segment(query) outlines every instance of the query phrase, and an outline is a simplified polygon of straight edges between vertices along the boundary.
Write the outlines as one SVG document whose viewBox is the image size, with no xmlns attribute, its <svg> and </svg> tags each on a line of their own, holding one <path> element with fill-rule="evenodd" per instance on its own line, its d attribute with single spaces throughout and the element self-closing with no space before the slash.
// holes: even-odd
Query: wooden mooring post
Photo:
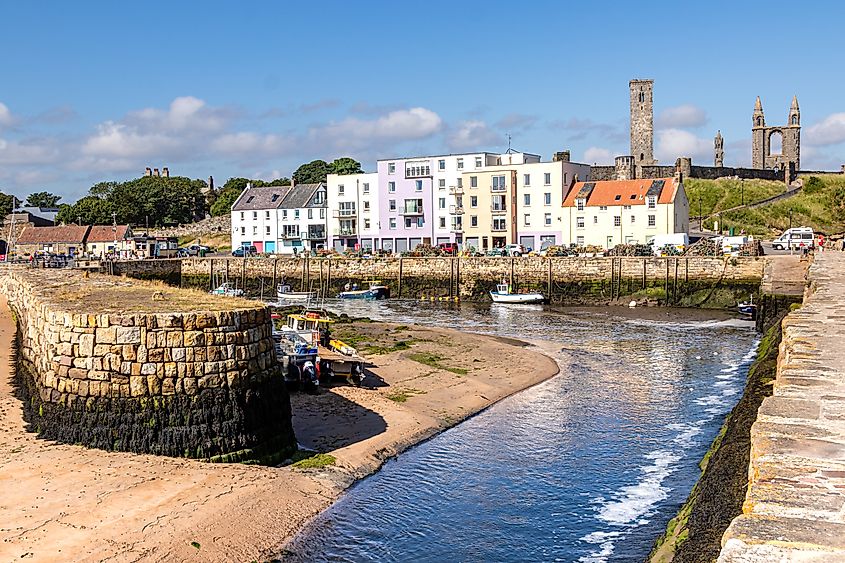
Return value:
<svg viewBox="0 0 845 563">
<path fill-rule="evenodd" d="M 397 293 L 398 293 L 397 298 L 401 298 L 402 290 L 403 267 L 403 259 L 400 255 L 399 260 L 399 273 Z"/>
<path fill-rule="evenodd" d="M 210 291 L 214 290 L 213 283 L 214 259 L 209 259 L 209 291 Z"/>
</svg>

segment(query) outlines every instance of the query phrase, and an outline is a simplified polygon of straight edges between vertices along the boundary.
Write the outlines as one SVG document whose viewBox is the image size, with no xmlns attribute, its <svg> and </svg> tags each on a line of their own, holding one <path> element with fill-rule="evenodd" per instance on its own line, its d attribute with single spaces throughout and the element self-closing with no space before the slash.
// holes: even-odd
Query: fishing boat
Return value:
<svg viewBox="0 0 845 563">
<path fill-rule="evenodd" d="M 277 285 L 277 299 L 281 301 L 294 302 L 298 303 L 301 302 L 308 302 L 317 298 L 317 294 L 315 291 L 292 291 L 291 286 L 283 282 Z"/>
<path fill-rule="evenodd" d="M 232 284 L 228 282 L 224 282 L 219 286 L 208 293 L 215 295 L 219 295 L 233 297 L 238 297 L 244 295 L 243 289 L 236 288 L 232 286 Z"/>
<path fill-rule="evenodd" d="M 389 298 L 390 292 L 389 288 L 381 284 L 381 280 L 370 280 L 368 289 L 358 289 L 356 284 L 350 287 L 347 283 L 347 288 L 342 292 L 338 294 L 338 298 L 345 299 L 365 299 L 370 300 L 385 299 Z"/>
<path fill-rule="evenodd" d="M 738 311 L 740 314 L 753 320 L 756 320 L 757 314 L 757 305 L 753 303 L 753 293 L 748 302 L 742 302 L 738 304 Z"/>
<path fill-rule="evenodd" d="M 532 304 L 543 303 L 545 299 L 544 295 L 538 292 L 522 293 L 512 293 L 508 284 L 502 283 L 497 285 L 495 291 L 490 291 L 491 297 L 494 303 L 517 304 Z"/>
</svg>

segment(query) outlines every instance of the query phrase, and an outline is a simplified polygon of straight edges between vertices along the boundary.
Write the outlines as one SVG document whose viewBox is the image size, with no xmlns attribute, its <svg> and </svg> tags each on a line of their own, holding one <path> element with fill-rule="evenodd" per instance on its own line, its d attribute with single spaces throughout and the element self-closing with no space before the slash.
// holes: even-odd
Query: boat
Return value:
<svg viewBox="0 0 845 563">
<path fill-rule="evenodd" d="M 317 294 L 315 291 L 292 291 L 291 286 L 283 282 L 277 285 L 277 299 L 281 301 L 283 300 L 289 302 L 308 302 L 317 298 Z"/>
<path fill-rule="evenodd" d="M 208 293 L 218 295 L 233 297 L 238 297 L 244 295 L 243 289 L 236 288 L 232 286 L 232 284 L 228 282 L 224 282 L 219 286 Z"/>
<path fill-rule="evenodd" d="M 517 304 L 532 304 L 543 303 L 545 299 L 544 295 L 538 292 L 520 293 L 512 293 L 507 283 L 502 283 L 496 285 L 496 291 L 490 291 L 491 297 L 494 303 Z"/>
<path fill-rule="evenodd" d="M 386 299 L 391 295 L 388 286 L 382 285 L 380 280 L 370 280 L 368 289 L 357 289 L 357 285 L 353 285 L 350 289 L 348 283 L 347 286 L 348 289 L 338 294 L 338 298 L 345 299 L 365 299 L 369 300 Z"/>
<path fill-rule="evenodd" d="M 757 314 L 757 305 L 753 303 L 753 293 L 748 302 L 742 302 L 738 304 L 738 311 L 740 314 L 753 320 L 756 320 Z"/>
</svg>

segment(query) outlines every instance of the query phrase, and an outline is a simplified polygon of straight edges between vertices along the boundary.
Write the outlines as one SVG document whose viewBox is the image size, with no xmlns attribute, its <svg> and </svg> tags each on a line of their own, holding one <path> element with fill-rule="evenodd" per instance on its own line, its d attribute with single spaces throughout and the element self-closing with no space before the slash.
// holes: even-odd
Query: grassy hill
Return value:
<svg viewBox="0 0 845 563">
<path fill-rule="evenodd" d="M 792 226 L 809 226 L 826 235 L 845 233 L 845 176 L 831 174 L 803 178 L 805 188 L 792 197 L 752 209 L 744 208 L 731 211 L 725 211 L 741 205 L 743 200 L 747 204 L 762 200 L 783 193 L 786 187 L 780 182 L 756 180 L 733 180 L 727 179 L 711 180 L 687 179 L 684 183 L 690 204 L 691 227 L 698 228 L 698 220 L 691 217 L 699 215 L 699 197 L 701 201 L 701 211 L 705 218 L 704 227 L 709 229 L 713 228 L 714 214 L 719 213 L 722 228 L 734 227 L 738 231 L 743 228 L 748 233 L 767 237 L 779 234 L 789 227 L 791 210 Z"/>
</svg>

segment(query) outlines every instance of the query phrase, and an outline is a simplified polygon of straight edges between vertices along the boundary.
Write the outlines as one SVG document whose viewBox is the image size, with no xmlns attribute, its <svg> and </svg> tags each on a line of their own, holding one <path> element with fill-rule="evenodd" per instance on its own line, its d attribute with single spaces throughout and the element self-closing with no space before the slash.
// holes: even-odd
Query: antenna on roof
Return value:
<svg viewBox="0 0 845 563">
<path fill-rule="evenodd" d="M 511 146 L 512 137 L 510 133 L 507 133 L 506 138 L 507 136 L 508 144 L 508 148 L 506 152 L 506 154 L 510 154 L 512 152 L 516 152 Z"/>
</svg>

